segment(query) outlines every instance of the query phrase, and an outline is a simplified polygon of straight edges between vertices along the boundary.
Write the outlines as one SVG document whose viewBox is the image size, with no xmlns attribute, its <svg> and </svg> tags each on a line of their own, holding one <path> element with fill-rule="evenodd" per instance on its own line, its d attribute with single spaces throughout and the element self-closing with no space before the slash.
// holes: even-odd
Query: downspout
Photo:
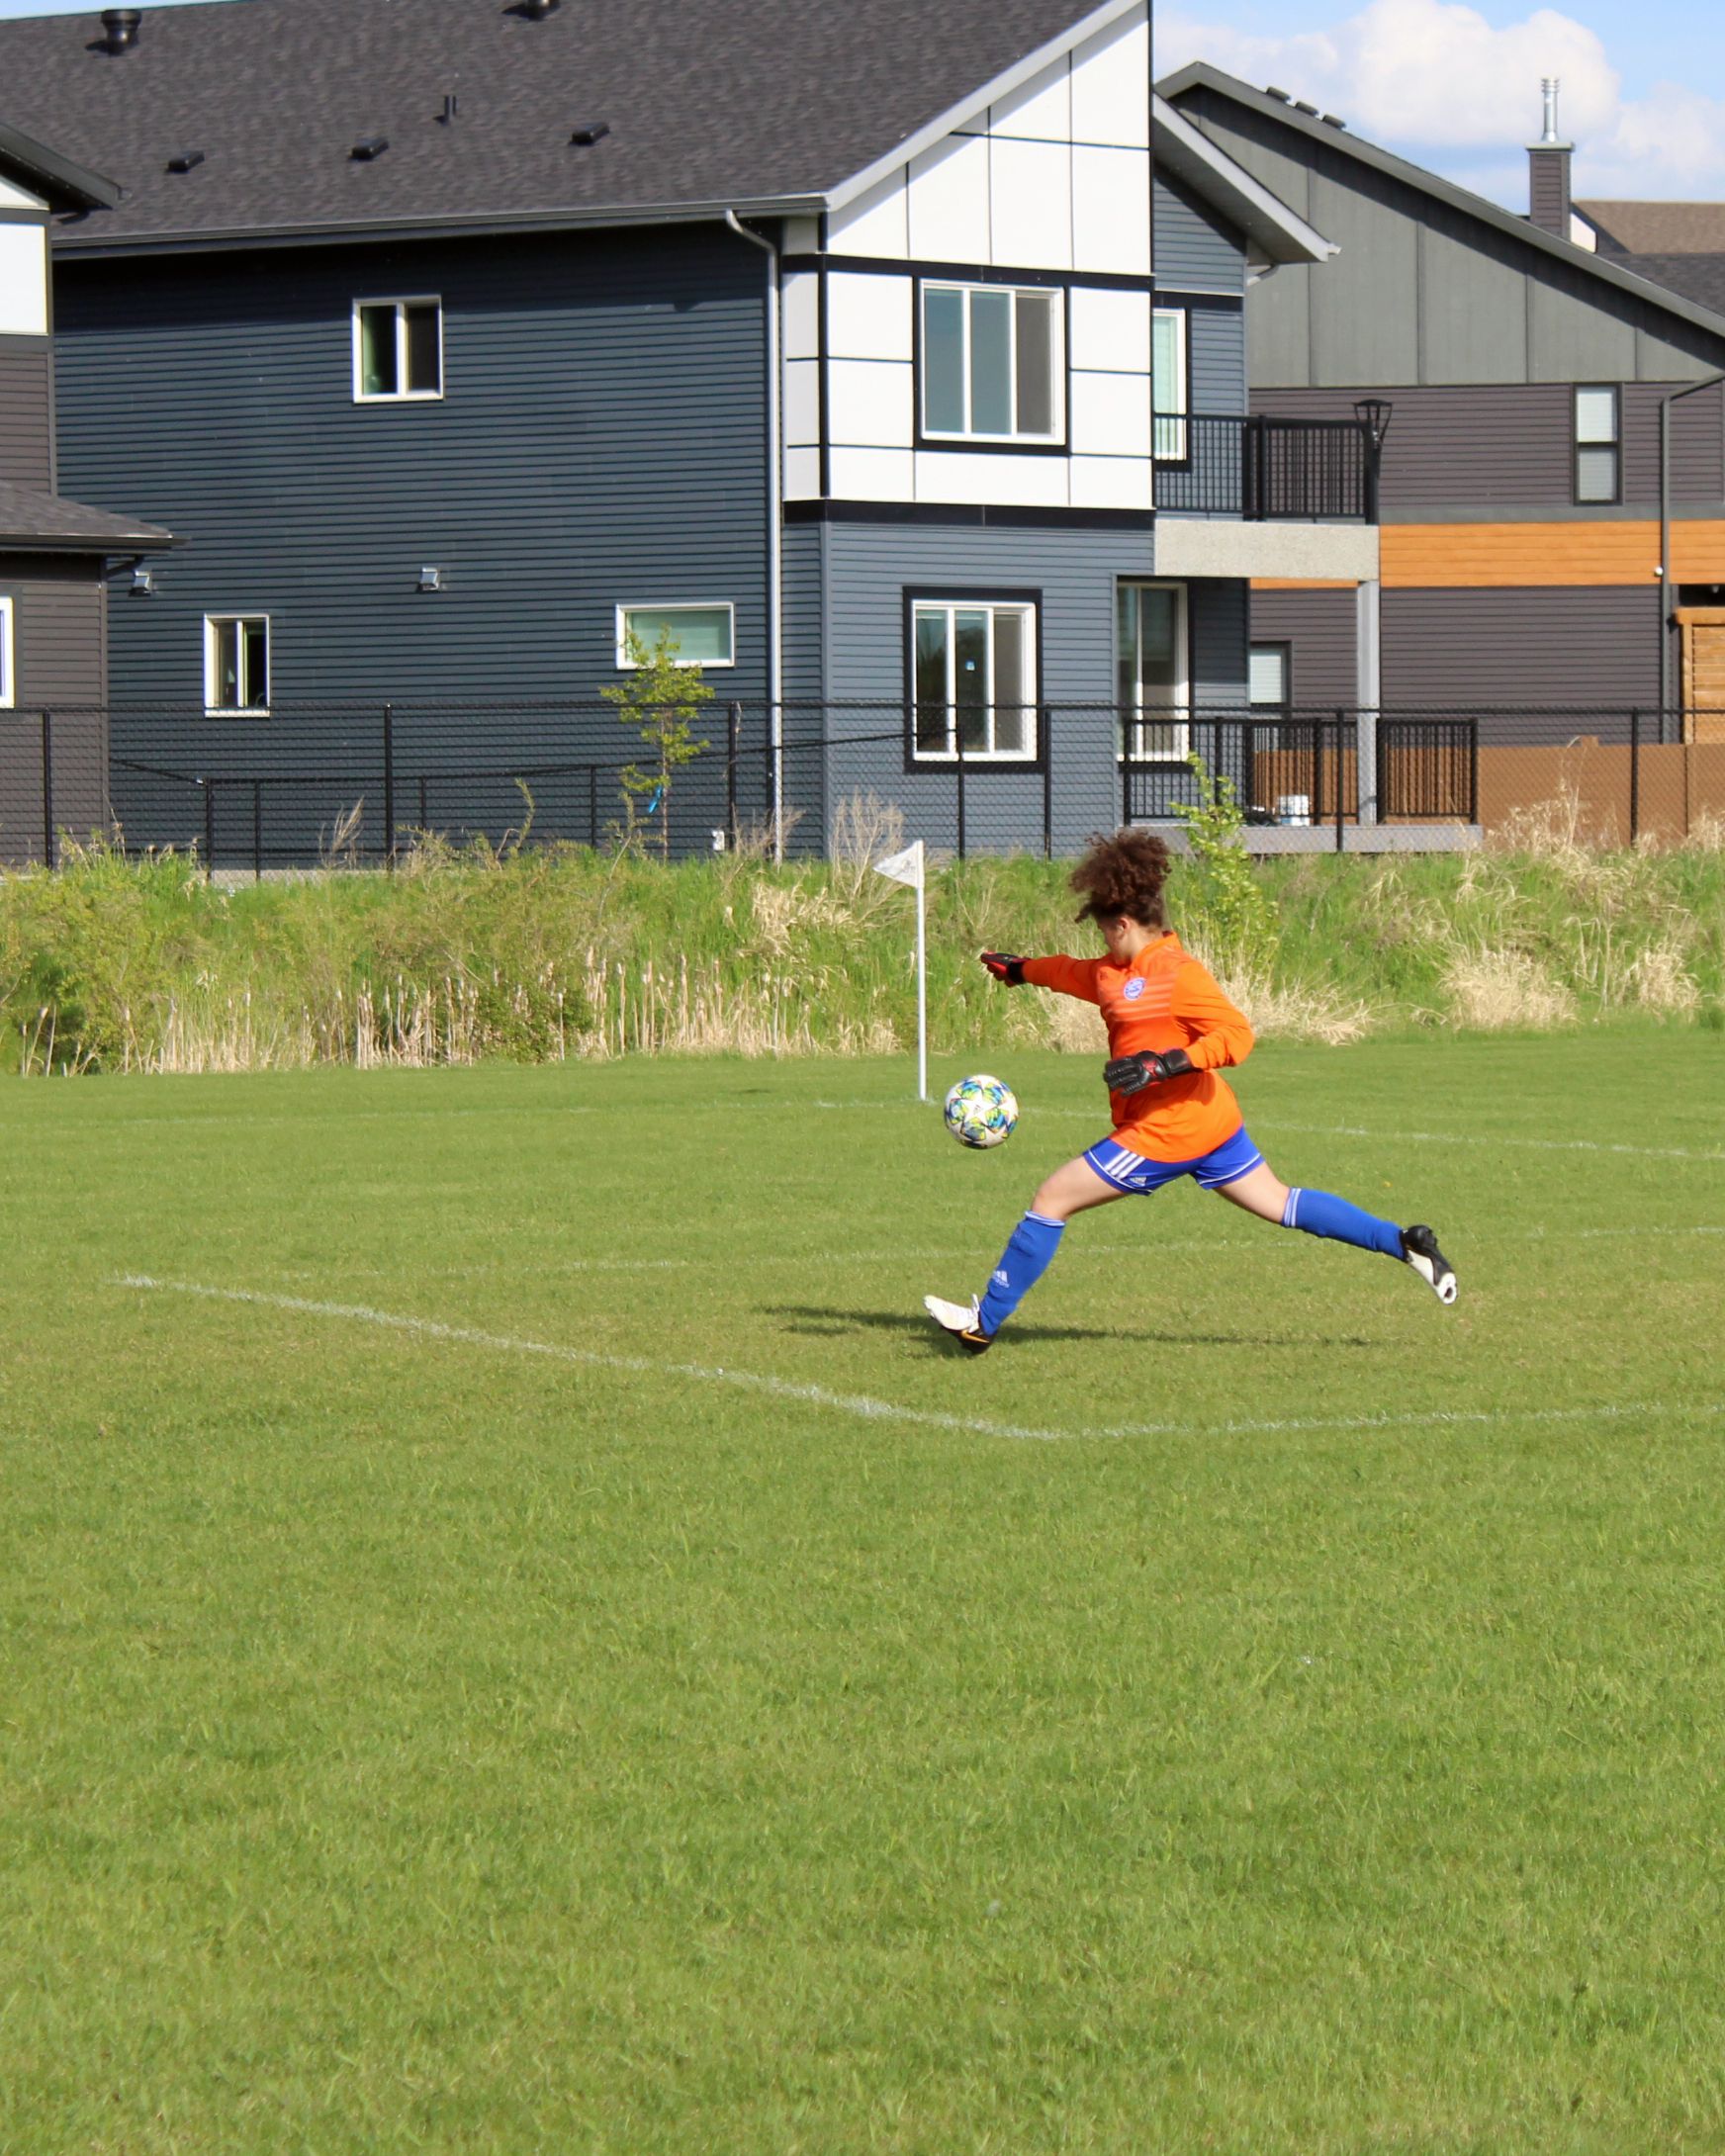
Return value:
<svg viewBox="0 0 1725 2156">
<path fill-rule="evenodd" d="M 781 625 L 782 593 L 781 530 L 782 516 L 782 483 L 779 250 L 775 243 L 742 225 L 734 210 L 726 210 L 724 222 L 737 234 L 769 256 L 767 293 L 768 366 L 767 429 L 768 433 L 768 536 L 769 732 L 772 754 L 773 859 L 783 859 L 783 730 Z"/>
</svg>

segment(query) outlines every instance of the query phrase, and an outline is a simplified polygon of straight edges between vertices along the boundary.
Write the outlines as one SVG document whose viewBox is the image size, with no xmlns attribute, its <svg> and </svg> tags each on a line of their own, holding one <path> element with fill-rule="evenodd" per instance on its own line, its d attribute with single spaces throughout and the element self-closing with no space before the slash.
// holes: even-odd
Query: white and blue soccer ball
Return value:
<svg viewBox="0 0 1725 2156">
<path fill-rule="evenodd" d="M 991 1075 L 977 1074 L 959 1079 L 947 1093 L 944 1112 L 947 1128 L 959 1143 L 975 1149 L 987 1149 L 1003 1143 L 1014 1132 L 1020 1112 L 1015 1095 L 1003 1081 Z"/>
</svg>

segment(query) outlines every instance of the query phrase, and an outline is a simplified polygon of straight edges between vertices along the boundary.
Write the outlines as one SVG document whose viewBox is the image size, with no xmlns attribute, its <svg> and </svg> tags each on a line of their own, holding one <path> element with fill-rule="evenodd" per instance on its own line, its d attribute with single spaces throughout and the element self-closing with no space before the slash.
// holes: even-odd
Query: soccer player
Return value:
<svg viewBox="0 0 1725 2156">
<path fill-rule="evenodd" d="M 1114 1131 L 1044 1180 L 1011 1238 L 983 1294 L 961 1304 L 926 1296 L 929 1314 L 970 1353 L 981 1354 L 1054 1258 L 1067 1222 L 1075 1213 L 1134 1195 L 1147 1195 L 1186 1175 L 1262 1219 L 1388 1256 L 1409 1265 L 1446 1305 L 1457 1299 L 1456 1277 L 1428 1225 L 1398 1226 L 1325 1192 L 1288 1187 L 1270 1169 L 1244 1129 L 1237 1099 L 1217 1072 L 1243 1060 L 1254 1043 L 1249 1024 L 1168 927 L 1162 893 L 1171 859 L 1163 840 L 1145 830 L 1130 828 L 1093 839 L 1069 879 L 1084 902 L 1076 918 L 1095 922 L 1108 949 L 1101 959 L 981 952 L 981 962 L 999 982 L 1047 987 L 1101 1007 L 1111 1053 L 1103 1075 L 1111 1095 Z"/>
</svg>

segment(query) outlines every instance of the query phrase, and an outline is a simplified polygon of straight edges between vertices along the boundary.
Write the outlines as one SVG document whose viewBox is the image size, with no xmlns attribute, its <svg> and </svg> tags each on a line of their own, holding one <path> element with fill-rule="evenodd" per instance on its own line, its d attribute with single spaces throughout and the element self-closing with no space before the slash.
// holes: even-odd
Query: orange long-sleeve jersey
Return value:
<svg viewBox="0 0 1725 2156">
<path fill-rule="evenodd" d="M 1025 959 L 1025 981 L 1097 1004 L 1107 1026 L 1111 1056 L 1184 1048 L 1196 1069 L 1190 1075 L 1151 1085 L 1135 1095 L 1110 1094 L 1116 1141 L 1142 1157 L 1160 1161 L 1188 1161 L 1211 1151 L 1241 1127 L 1241 1113 L 1231 1088 L 1215 1072 L 1244 1060 L 1255 1036 L 1243 1015 L 1227 1001 L 1207 969 L 1184 950 L 1175 933 L 1169 931 L 1143 948 L 1130 965 L 1058 955 Z"/>
</svg>

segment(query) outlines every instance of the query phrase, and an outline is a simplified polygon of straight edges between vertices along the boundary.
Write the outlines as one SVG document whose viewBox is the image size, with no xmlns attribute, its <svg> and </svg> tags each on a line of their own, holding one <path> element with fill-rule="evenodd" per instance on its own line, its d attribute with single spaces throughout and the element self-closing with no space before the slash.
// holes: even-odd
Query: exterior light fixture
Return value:
<svg viewBox="0 0 1725 2156">
<path fill-rule="evenodd" d="M 418 589 L 422 592 L 437 592 L 443 590 L 441 569 L 436 566 L 422 566 L 418 573 Z"/>
<path fill-rule="evenodd" d="M 133 595 L 152 595 L 154 590 L 152 570 L 142 565 L 135 565 L 132 571 L 130 589 Z"/>
<path fill-rule="evenodd" d="M 1388 432 L 1393 410 L 1392 401 L 1379 398 L 1369 398 L 1354 402 L 1353 408 L 1356 417 L 1367 431 L 1374 449 L 1380 448 Z"/>
</svg>

